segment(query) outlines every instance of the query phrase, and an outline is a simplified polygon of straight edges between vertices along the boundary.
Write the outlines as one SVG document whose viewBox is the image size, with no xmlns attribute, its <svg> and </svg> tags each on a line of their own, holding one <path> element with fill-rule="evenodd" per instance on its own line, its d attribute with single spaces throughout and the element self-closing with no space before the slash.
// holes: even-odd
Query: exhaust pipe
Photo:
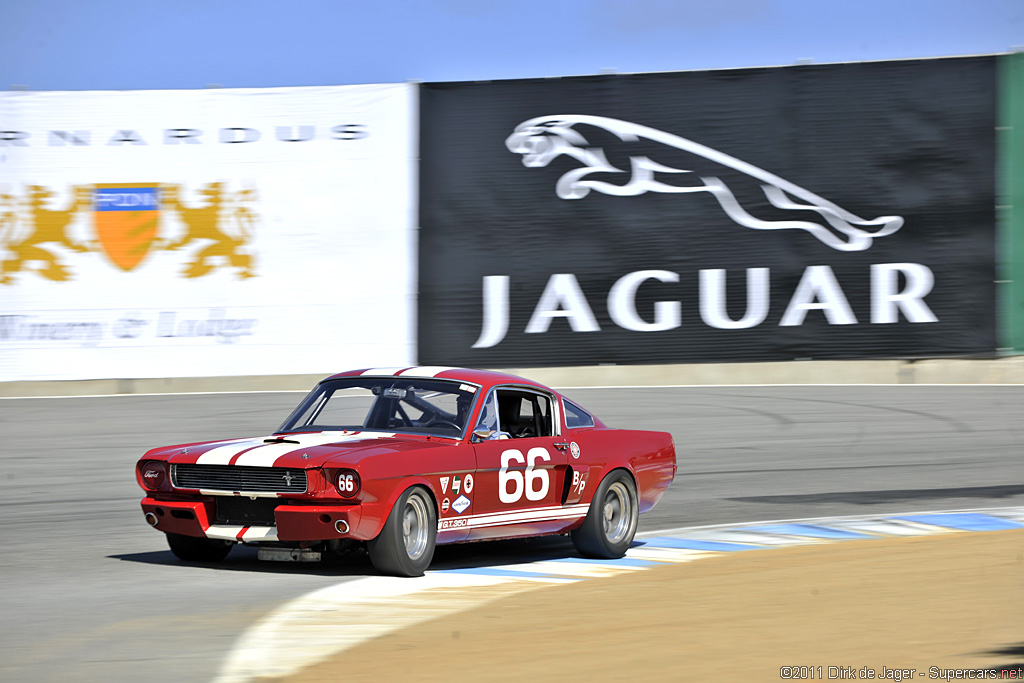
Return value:
<svg viewBox="0 0 1024 683">
<path fill-rule="evenodd" d="M 346 520 L 342 519 L 336 520 L 335 527 L 339 534 L 347 534 L 349 531 L 349 525 Z"/>
<path fill-rule="evenodd" d="M 151 512 L 147 512 L 145 515 L 145 519 L 148 524 L 152 527 L 156 527 L 158 523 L 157 516 Z"/>
</svg>

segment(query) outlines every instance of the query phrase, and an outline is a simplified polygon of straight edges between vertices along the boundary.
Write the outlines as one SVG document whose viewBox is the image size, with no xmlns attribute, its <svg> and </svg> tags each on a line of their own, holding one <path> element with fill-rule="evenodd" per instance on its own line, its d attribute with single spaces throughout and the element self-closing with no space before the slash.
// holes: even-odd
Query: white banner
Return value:
<svg viewBox="0 0 1024 683">
<path fill-rule="evenodd" d="M 23 380 L 327 373 L 355 366 L 414 365 L 416 86 L 401 84 L 265 89 L 180 91 L 0 93 L 0 381 Z"/>
</svg>

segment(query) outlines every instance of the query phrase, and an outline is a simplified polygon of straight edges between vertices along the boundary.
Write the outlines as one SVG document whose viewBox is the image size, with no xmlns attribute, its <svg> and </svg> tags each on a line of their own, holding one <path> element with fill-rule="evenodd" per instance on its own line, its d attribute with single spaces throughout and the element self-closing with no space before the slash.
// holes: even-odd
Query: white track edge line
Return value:
<svg viewBox="0 0 1024 683">
<path fill-rule="evenodd" d="M 445 581 L 451 575 L 440 569 L 435 573 L 428 570 L 428 585 L 420 587 L 403 585 L 406 580 L 387 577 L 364 577 L 333 584 L 286 601 L 240 634 L 223 661 L 215 679 L 216 683 L 240 683 L 254 680 L 267 672 L 260 667 L 260 663 L 252 660 L 253 650 L 248 644 L 255 633 L 279 632 L 289 622 L 294 622 L 294 609 L 306 605 L 315 594 L 326 596 L 337 591 L 346 591 L 346 587 L 358 589 L 353 585 L 368 581 L 375 586 L 382 579 L 404 589 L 399 591 L 410 598 L 421 592 L 429 591 L 432 583 Z M 283 671 L 272 672 L 278 675 L 294 675 L 304 667 L 328 660 L 340 652 L 377 637 L 443 615 L 436 613 L 379 625 L 377 632 L 365 634 L 338 647 L 320 647 L 318 652 L 311 652 L 307 643 L 296 652 L 294 644 L 276 644 L 279 650 L 283 647 L 291 658 L 291 664 Z M 899 517 L 901 513 L 879 513 L 873 515 L 803 518 L 677 528 L 645 532 L 636 536 L 645 537 L 705 529 L 739 528 L 770 523 L 816 522 L 820 523 L 864 519 L 883 519 Z M 995 513 L 1001 511 L 1024 512 L 1024 507 L 1003 506 L 998 508 L 982 508 L 903 513 L 909 515 L 975 513 Z M 497 592 L 444 612 L 450 615 L 485 605 L 505 595 Z M 497 585 L 509 579 L 481 577 L 476 578 L 478 587 L 492 581 Z M 830 545 L 851 539 L 827 539 L 821 545 Z M 259 651 L 263 657 L 267 655 L 265 641 L 261 641 Z M 473 591 L 473 580 L 469 579 L 462 588 Z M 539 588 L 549 584 L 534 582 L 531 588 Z M 788 546 L 769 546 L 763 549 L 775 549 Z M 529 583 L 525 578 L 522 590 L 526 590 Z"/>
<path fill-rule="evenodd" d="M 594 385 L 553 387 L 560 392 L 564 390 L 609 389 L 678 389 L 682 388 L 705 389 L 755 388 L 850 387 L 923 387 L 932 388 L 936 387 L 983 388 L 1003 387 L 1022 388 L 1024 383 L 918 383 L 912 384 L 886 383 L 777 383 L 775 384 L 681 384 L 659 385 Z M 173 392 L 95 394 L 74 395 L 16 396 L 0 396 L 0 400 L 74 399 L 85 398 L 107 398 L 220 395 L 246 394 L 309 393 L 309 389 L 283 390 L 256 390 Z"/>
</svg>

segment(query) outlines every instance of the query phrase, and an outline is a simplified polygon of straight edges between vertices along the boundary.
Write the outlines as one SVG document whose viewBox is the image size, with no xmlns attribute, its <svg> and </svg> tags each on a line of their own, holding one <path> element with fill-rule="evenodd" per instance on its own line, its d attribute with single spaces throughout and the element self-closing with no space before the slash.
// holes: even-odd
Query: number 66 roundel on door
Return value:
<svg viewBox="0 0 1024 683">
<path fill-rule="evenodd" d="M 501 468 L 498 475 L 499 498 L 502 503 L 511 504 L 518 503 L 523 496 L 530 501 L 542 501 L 548 493 L 550 486 L 550 478 L 546 469 L 537 469 L 536 464 L 539 459 L 550 463 L 551 457 L 547 450 L 541 447 L 530 448 L 524 460 L 522 452 L 516 449 L 505 450 L 501 455 Z M 526 465 L 525 471 L 511 468 L 517 463 Z"/>
</svg>

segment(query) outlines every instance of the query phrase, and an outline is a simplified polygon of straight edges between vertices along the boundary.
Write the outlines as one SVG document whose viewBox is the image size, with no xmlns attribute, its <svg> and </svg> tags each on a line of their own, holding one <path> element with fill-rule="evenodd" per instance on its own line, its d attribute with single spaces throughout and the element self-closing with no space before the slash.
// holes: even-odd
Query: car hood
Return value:
<svg viewBox="0 0 1024 683">
<path fill-rule="evenodd" d="M 292 433 L 169 447 L 150 451 L 146 457 L 162 457 L 175 464 L 194 464 L 307 468 L 321 467 L 328 464 L 356 464 L 367 456 L 451 445 L 454 440 L 428 436 L 374 432 L 348 432 L 330 431 Z"/>
</svg>

